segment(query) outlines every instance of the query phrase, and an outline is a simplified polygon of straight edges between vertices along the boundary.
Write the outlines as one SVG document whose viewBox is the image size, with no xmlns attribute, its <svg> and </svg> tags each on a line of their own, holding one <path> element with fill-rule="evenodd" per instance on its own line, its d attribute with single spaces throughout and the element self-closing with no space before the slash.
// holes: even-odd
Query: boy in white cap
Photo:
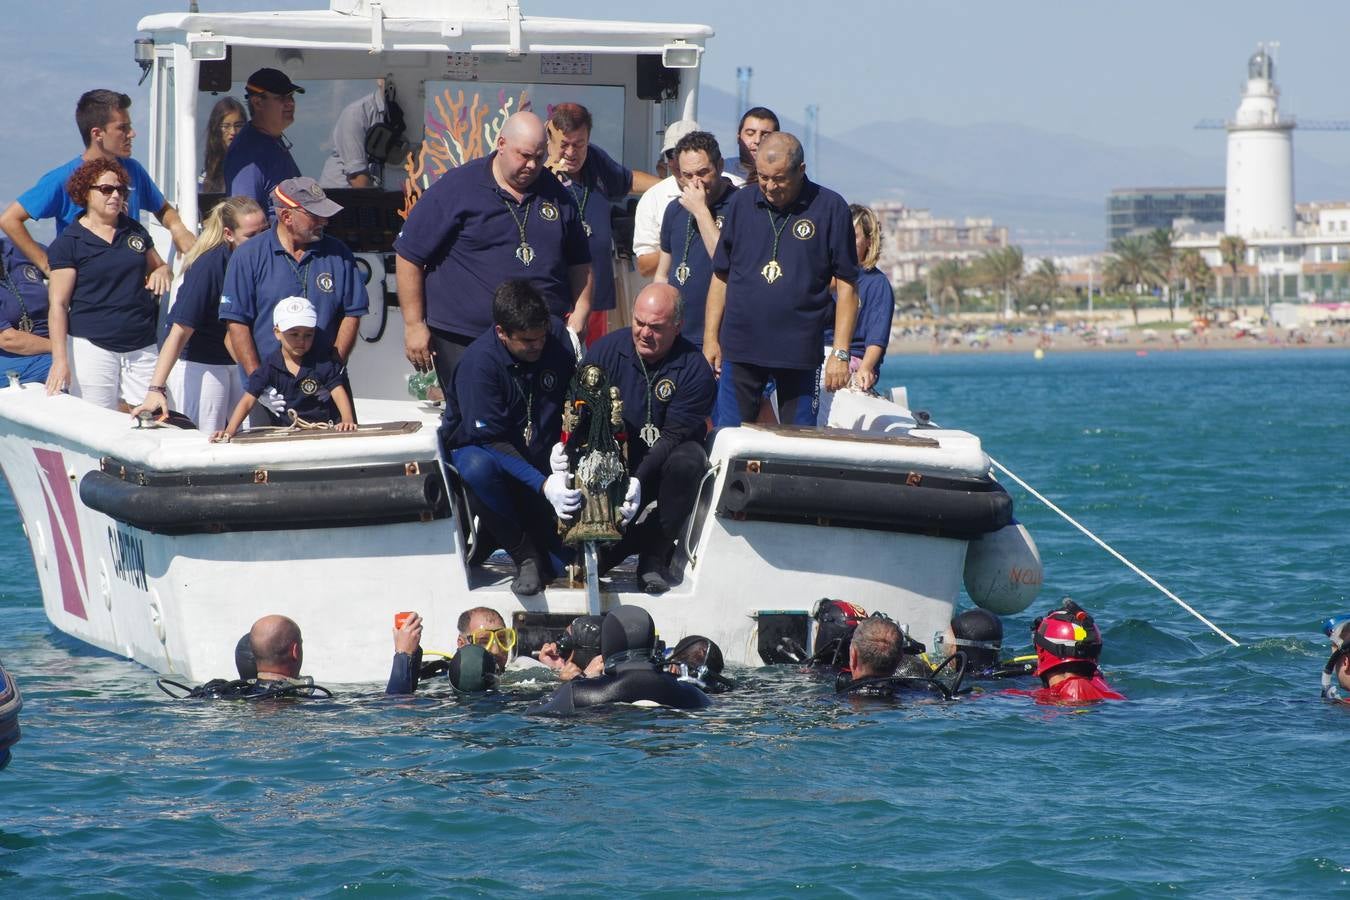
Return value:
<svg viewBox="0 0 1350 900">
<path fill-rule="evenodd" d="M 315 308 L 306 298 L 294 296 L 281 300 L 273 310 L 274 334 L 280 346 L 266 357 L 246 380 L 244 392 L 225 429 L 212 435 L 212 442 L 228 442 L 242 425 L 259 396 L 269 388 L 274 388 L 284 399 L 287 416 L 308 422 L 337 422 L 336 431 L 356 431 L 354 410 L 350 394 L 344 384 L 345 367 L 329 358 L 312 352 L 317 316 Z"/>
</svg>

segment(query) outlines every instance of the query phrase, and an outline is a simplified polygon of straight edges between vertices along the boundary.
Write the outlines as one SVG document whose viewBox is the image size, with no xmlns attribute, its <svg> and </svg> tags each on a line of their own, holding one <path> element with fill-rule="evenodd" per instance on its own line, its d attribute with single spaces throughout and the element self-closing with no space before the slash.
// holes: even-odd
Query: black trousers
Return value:
<svg viewBox="0 0 1350 900">
<path fill-rule="evenodd" d="M 433 353 L 433 364 L 441 387 L 446 397 L 450 395 L 453 373 L 468 346 L 473 342 L 474 338 L 456 334 L 431 327 L 431 349 Z"/>
<path fill-rule="evenodd" d="M 667 560 L 675 542 L 682 533 L 694 511 L 700 485 L 708 467 L 708 458 L 700 441 L 685 441 L 676 447 L 659 468 L 642 480 L 642 498 L 645 505 L 655 498 L 658 504 L 644 522 L 629 529 L 619 547 L 625 556 L 634 553 L 659 556 L 663 562 Z"/>
</svg>

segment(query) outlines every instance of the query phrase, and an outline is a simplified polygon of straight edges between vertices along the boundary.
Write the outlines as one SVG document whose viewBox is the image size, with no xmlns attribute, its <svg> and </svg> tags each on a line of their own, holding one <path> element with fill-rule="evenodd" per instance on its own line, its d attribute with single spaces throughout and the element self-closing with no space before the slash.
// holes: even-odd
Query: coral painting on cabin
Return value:
<svg viewBox="0 0 1350 900">
<path fill-rule="evenodd" d="M 424 138 L 420 147 L 410 155 L 403 166 L 408 176 L 404 186 L 405 202 L 400 214 L 405 220 L 422 193 L 451 168 L 485 156 L 495 147 L 497 137 L 507 118 L 515 112 L 529 110 L 531 106 L 527 90 L 515 96 L 499 90 L 495 110 L 476 93 L 467 102 L 464 89 L 447 89 L 427 102 Z"/>
</svg>

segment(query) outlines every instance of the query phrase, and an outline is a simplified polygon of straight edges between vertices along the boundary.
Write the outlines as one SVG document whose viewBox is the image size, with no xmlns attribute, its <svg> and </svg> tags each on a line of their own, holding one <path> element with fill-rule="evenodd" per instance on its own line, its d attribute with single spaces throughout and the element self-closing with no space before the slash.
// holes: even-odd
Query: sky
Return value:
<svg viewBox="0 0 1350 900">
<path fill-rule="evenodd" d="M 1310 119 L 1350 119 L 1350 103 L 1341 74 L 1345 35 L 1350 32 L 1350 3 L 1330 0 L 1289 4 L 1240 0 L 1132 0 L 1128 3 L 1064 0 L 1013 3 L 966 0 L 781 0 L 771 3 L 694 0 L 660 4 L 638 0 L 521 0 L 524 14 L 707 23 L 717 31 L 704 58 L 703 81 L 735 93 L 737 65 L 754 68 L 751 99 L 798 119 L 807 103 L 819 104 L 822 135 L 840 134 L 875 120 L 923 118 L 950 125 L 1005 121 L 1116 144 L 1212 153 L 1223 132 L 1194 130 L 1196 120 L 1232 116 L 1248 56 L 1260 40 L 1280 40 L 1277 75 L 1284 111 Z M 8 202 L 47 169 L 80 150 L 71 112 L 75 98 L 88 87 L 105 86 L 133 92 L 143 112 L 145 94 L 133 91 L 138 73 L 130 58 L 136 23 L 142 15 L 187 8 L 184 0 L 6 0 L 8 26 L 0 36 L 0 59 L 9 105 L 26 128 L 12 132 L 0 181 L 0 202 Z M 1350 133 L 1299 132 L 1299 150 L 1334 162 L 1350 154 Z M 203 11 L 324 7 L 323 0 L 199 0 Z"/>
</svg>

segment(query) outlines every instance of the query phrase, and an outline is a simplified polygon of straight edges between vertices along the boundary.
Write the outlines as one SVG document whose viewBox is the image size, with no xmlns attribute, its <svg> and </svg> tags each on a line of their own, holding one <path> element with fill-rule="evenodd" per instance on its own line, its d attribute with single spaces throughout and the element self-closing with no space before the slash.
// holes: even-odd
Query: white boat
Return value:
<svg viewBox="0 0 1350 900">
<path fill-rule="evenodd" d="M 783 661 L 812 640 L 811 609 L 822 596 L 844 598 L 891 616 L 922 642 L 946 627 L 965 572 L 972 596 L 1004 612 L 1029 604 L 1041 578 L 1034 543 L 1011 519 L 1011 502 L 993 478 L 977 437 L 960 431 L 921 427 L 902 405 L 856 392 L 837 395 L 827 429 L 746 427 L 721 430 L 708 441 L 712 466 L 681 551 L 683 580 L 666 595 L 643 595 L 628 569 L 601 581 L 599 595 L 558 583 L 533 598 L 512 594 L 508 566 L 469 566 L 474 533 L 454 484 L 436 462 L 437 409 L 410 399 L 390 253 L 404 191 L 334 192 L 347 211 L 329 226 L 370 268 L 371 307 L 350 366 L 362 431 L 262 435 L 218 446 L 193 429 L 136 428 L 130 418 L 33 385 L 0 387 L 0 461 L 28 536 L 47 615 L 56 628 L 90 644 L 194 681 L 234 674 L 234 642 L 263 613 L 289 614 L 305 632 L 305 672 L 327 683 L 375 682 L 388 675 L 393 614 L 413 608 L 423 613 L 427 647 L 450 647 L 461 611 L 489 605 L 515 624 L 558 627 L 595 606 L 642 605 L 670 643 L 691 632 L 713 638 L 733 665 Z M 485 144 L 509 99 L 544 104 L 571 98 L 590 106 L 598 121 L 592 139 L 635 168 L 649 168 L 666 122 L 695 116 L 700 56 L 712 31 L 704 26 L 530 18 L 504 0 L 334 0 L 330 11 L 155 15 L 140 22 L 153 44 L 137 45 L 151 76 L 150 171 L 191 228 L 198 220 L 199 136 L 216 89 L 235 91 L 257 67 L 278 66 L 307 88 L 297 119 L 324 123 L 381 77 L 394 78 L 424 173 L 456 161 L 455 143 L 443 140 L 445 101 L 480 111 Z M 316 175 L 327 135 L 314 123 L 314 151 L 306 159 L 301 132 L 289 131 L 303 172 Z M 170 253 L 168 234 L 152 229 L 162 253 Z"/>
</svg>

